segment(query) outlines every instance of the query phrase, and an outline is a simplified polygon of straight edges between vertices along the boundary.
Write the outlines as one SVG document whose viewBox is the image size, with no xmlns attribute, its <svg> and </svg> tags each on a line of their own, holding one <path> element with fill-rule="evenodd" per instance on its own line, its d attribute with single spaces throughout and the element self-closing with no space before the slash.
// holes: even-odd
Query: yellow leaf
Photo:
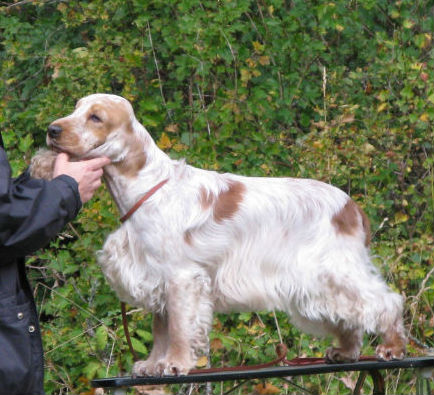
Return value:
<svg viewBox="0 0 434 395">
<path fill-rule="evenodd" d="M 260 383 L 254 387 L 255 389 L 255 393 L 261 395 L 267 395 L 280 394 L 281 392 L 281 390 L 277 387 L 273 385 L 270 383 Z"/>
<path fill-rule="evenodd" d="M 67 9 L 67 5 L 63 3 L 61 3 L 56 7 L 58 11 L 62 12 L 66 10 Z"/>
<path fill-rule="evenodd" d="M 409 217 L 408 215 L 402 212 L 399 212 L 395 214 L 394 219 L 395 224 L 398 224 L 403 223 L 408 221 Z"/>
<path fill-rule="evenodd" d="M 341 121 L 343 123 L 351 123 L 353 122 L 355 118 L 354 114 L 346 114 L 342 116 Z"/>
<path fill-rule="evenodd" d="M 165 131 L 169 133 L 174 133 L 178 132 L 179 128 L 177 124 L 170 124 L 165 127 Z"/>
<path fill-rule="evenodd" d="M 419 70 L 418 71 L 422 69 L 423 67 L 423 63 L 419 62 L 415 62 L 417 63 L 414 63 L 410 65 L 411 69 L 415 70 Z"/>
<path fill-rule="evenodd" d="M 157 144 L 160 149 L 167 149 L 172 147 L 172 143 L 170 139 L 166 133 L 164 132 L 163 132 Z"/>
<path fill-rule="evenodd" d="M 400 17 L 400 14 L 398 10 L 392 10 L 390 14 L 391 18 L 396 19 Z"/>
<path fill-rule="evenodd" d="M 252 75 L 255 77 L 257 77 L 261 75 L 261 72 L 259 70 L 255 69 L 252 70 Z"/>
<path fill-rule="evenodd" d="M 252 77 L 249 70 L 245 69 L 241 69 L 240 74 L 241 72 L 241 80 L 242 82 L 246 82 L 250 80 Z"/>
<path fill-rule="evenodd" d="M 268 174 L 270 173 L 270 167 L 266 164 L 264 163 L 260 165 L 260 169 L 261 167 L 267 175 Z"/>
<path fill-rule="evenodd" d="M 252 325 L 247 331 L 250 335 L 254 335 L 258 334 L 262 332 L 262 328 L 258 325 Z M 266 172 L 266 174 L 269 174 L 269 167 Z M 262 168 L 265 170 L 263 166 L 267 166 L 265 165 L 261 165 L 261 169 Z"/>
<path fill-rule="evenodd" d="M 267 56 L 260 56 L 259 59 L 259 63 L 262 65 L 269 65 L 270 63 L 269 57 Z"/>
<path fill-rule="evenodd" d="M 404 28 L 409 29 L 411 29 L 415 24 L 415 22 L 409 19 L 408 19 L 406 20 L 405 20 L 403 24 Z"/>
<path fill-rule="evenodd" d="M 78 47 L 74 49 L 73 48 L 72 53 L 74 53 L 77 57 L 81 58 L 85 58 L 84 57 L 88 56 L 88 49 L 85 47 Z"/>
<path fill-rule="evenodd" d="M 431 43 L 432 39 L 432 35 L 429 33 L 424 33 L 425 39 L 425 41 L 423 47 L 424 49 L 428 47 Z"/>
<path fill-rule="evenodd" d="M 206 356 L 202 356 L 197 360 L 196 365 L 196 367 L 201 368 L 206 367 L 208 362 L 208 360 Z"/>
<path fill-rule="evenodd" d="M 249 67 L 252 68 L 256 67 L 256 63 L 255 60 L 251 59 L 253 58 L 250 58 L 246 59 L 246 62 Z"/>
<path fill-rule="evenodd" d="M 188 147 L 185 145 L 181 143 L 177 143 L 175 144 L 174 144 L 172 148 L 177 152 L 179 152 L 187 149 Z"/>
<path fill-rule="evenodd" d="M 363 152 L 367 154 L 368 154 L 375 151 L 376 150 L 374 146 L 373 145 L 369 143 L 365 143 L 364 145 L 363 143 L 362 149 L 363 147 Z"/>
<path fill-rule="evenodd" d="M 384 102 L 380 104 L 377 109 L 377 112 L 381 112 L 385 110 L 387 108 L 387 104 L 388 103 Z"/>
<path fill-rule="evenodd" d="M 428 122 L 429 118 L 428 114 L 427 113 L 423 113 L 419 118 L 420 120 L 424 122 Z"/>
<path fill-rule="evenodd" d="M 327 124 L 323 121 L 313 122 L 312 120 L 312 125 L 320 129 L 322 129 L 326 128 Z"/>
<path fill-rule="evenodd" d="M 228 102 L 222 106 L 222 109 L 228 109 L 232 111 L 237 114 L 241 113 L 240 112 L 240 110 L 237 104 L 236 103 L 231 101 L 232 102 Z"/>
<path fill-rule="evenodd" d="M 336 24 L 335 28 L 340 32 L 342 32 L 344 30 L 344 26 L 340 25 L 341 24 Z"/>
<path fill-rule="evenodd" d="M 254 48 L 255 52 L 259 53 L 263 52 L 264 48 L 264 45 L 257 41 L 255 41 L 252 43 Z"/>
</svg>

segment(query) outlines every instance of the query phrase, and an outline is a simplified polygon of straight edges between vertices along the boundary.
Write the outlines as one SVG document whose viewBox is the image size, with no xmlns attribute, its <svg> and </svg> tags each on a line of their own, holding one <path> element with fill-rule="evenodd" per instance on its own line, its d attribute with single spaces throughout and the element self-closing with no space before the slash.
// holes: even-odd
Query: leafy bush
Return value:
<svg viewBox="0 0 434 395">
<path fill-rule="evenodd" d="M 184 157 L 195 166 L 249 175 L 311 177 L 335 184 L 350 194 L 367 212 L 372 222 L 374 259 L 395 290 L 406 296 L 406 325 L 412 340 L 408 351 L 416 354 L 434 345 L 433 219 L 434 215 L 434 94 L 433 5 L 429 0 L 363 1 L 203 0 L 126 0 L 40 1 L 2 3 L 0 10 L 1 48 L 0 125 L 15 175 L 25 168 L 36 148 L 44 144 L 46 126 L 54 119 L 70 112 L 77 99 L 92 92 L 117 93 L 132 101 L 138 117 L 162 147 L 174 158 Z M 118 225 L 118 214 L 106 191 L 102 189 L 74 222 L 48 248 L 28 259 L 37 300 L 40 309 L 46 355 L 46 392 L 55 394 L 70 392 L 88 394 L 90 378 L 117 375 L 130 369 L 132 362 L 123 337 L 118 302 L 95 263 L 95 253 L 108 233 Z M 212 365 L 250 363 L 272 357 L 274 345 L 278 340 L 272 314 L 217 315 L 211 343 Z M 288 325 L 284 315 L 277 315 L 283 339 L 291 346 L 291 355 L 322 355 L 327 343 L 310 338 Z M 292 380 L 316 393 L 344 392 L 354 376 L 345 374 L 325 378 L 307 377 Z M 132 311 L 130 325 L 139 352 L 145 356 L 152 342 L 149 315 Z M 414 381 L 408 372 L 389 380 L 391 393 L 414 393 Z M 291 383 L 273 382 L 276 388 L 292 390 Z M 366 340 L 365 352 L 372 352 L 372 337 Z"/>
</svg>

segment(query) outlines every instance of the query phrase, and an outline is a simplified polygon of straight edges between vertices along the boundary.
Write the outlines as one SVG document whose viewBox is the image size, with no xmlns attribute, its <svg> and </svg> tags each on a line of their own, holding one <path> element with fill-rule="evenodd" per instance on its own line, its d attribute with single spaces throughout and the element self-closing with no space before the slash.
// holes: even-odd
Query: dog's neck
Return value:
<svg viewBox="0 0 434 395">
<path fill-rule="evenodd" d="M 104 178 L 110 192 L 117 205 L 121 215 L 123 215 L 152 187 L 165 178 L 169 178 L 173 170 L 173 161 L 162 151 L 157 146 L 150 136 L 134 136 L 127 143 L 121 155 L 114 159 L 111 164 L 104 167 Z"/>
</svg>

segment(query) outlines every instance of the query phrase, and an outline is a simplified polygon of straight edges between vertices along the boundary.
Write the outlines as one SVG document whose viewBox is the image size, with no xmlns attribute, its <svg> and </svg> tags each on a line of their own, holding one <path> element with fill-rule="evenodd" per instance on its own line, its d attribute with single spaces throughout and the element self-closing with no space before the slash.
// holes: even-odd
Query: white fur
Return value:
<svg viewBox="0 0 434 395">
<path fill-rule="evenodd" d="M 315 180 L 287 178 L 251 178 L 202 170 L 171 159 L 157 147 L 146 130 L 135 118 L 130 104 L 124 99 L 111 95 L 97 94 L 81 99 L 75 112 L 68 117 L 53 123 L 61 125 L 64 119 L 75 120 L 77 127 L 67 133 L 75 133 L 80 139 L 80 156 L 89 157 L 103 154 L 109 156 L 115 164 L 127 158 L 134 148 L 126 144 L 126 134 L 124 126 L 110 133 L 102 144 L 95 146 L 95 139 L 84 118 L 94 103 L 115 103 L 127 113 L 140 148 L 146 156 L 146 165 L 134 176 L 122 174 L 114 164 L 105 168 L 106 182 L 123 216 L 147 191 L 162 180 L 168 178 L 168 182 L 140 207 L 132 216 L 107 238 L 103 250 L 98 253 L 98 260 L 107 279 L 122 301 L 155 312 L 155 345 L 149 359 L 136 364 L 134 370 L 137 374 L 185 373 L 194 366 L 198 352 L 205 348 L 212 321 L 212 312 L 279 310 L 287 312 L 294 324 L 312 334 L 334 334 L 340 341 L 342 347 L 329 349 L 329 360 L 339 361 L 358 358 L 363 331 L 383 334 L 387 344 L 378 353 L 382 359 L 402 358 L 402 352 L 390 351 L 396 346 L 395 337 L 405 346 L 402 321 L 402 301 L 400 296 L 389 289 L 371 262 L 360 215 L 353 235 L 340 232 L 333 223 L 333 218 L 341 212 L 350 199 L 344 192 L 330 185 Z M 230 216 L 219 221 L 215 219 L 216 202 L 235 183 L 241 183 L 243 189 L 242 198 L 237 208 Z M 210 200 L 204 203 L 204 196 Z"/>
</svg>

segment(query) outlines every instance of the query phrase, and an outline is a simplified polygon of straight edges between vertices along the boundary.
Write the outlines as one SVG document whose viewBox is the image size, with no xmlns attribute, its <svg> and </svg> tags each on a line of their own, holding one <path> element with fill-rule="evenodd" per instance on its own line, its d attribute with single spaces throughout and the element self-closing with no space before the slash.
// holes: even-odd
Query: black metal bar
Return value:
<svg viewBox="0 0 434 395">
<path fill-rule="evenodd" d="M 197 383 L 221 381 L 252 379 L 275 378 L 291 376 L 330 373 L 348 371 L 367 371 L 372 377 L 374 381 L 374 393 L 379 393 L 384 387 L 384 382 L 378 370 L 401 368 L 413 368 L 434 367 L 434 357 L 421 357 L 417 358 L 409 358 L 399 361 L 364 361 L 352 363 L 334 364 L 323 364 L 299 366 L 279 366 L 268 368 L 254 370 L 234 371 L 228 371 L 204 374 L 202 373 L 180 376 L 144 377 L 132 378 L 129 376 L 98 379 L 92 380 L 92 386 L 106 388 L 135 386 L 140 385 L 177 384 L 184 383 Z"/>
<path fill-rule="evenodd" d="M 364 384 L 366 377 L 368 373 L 365 371 L 361 371 L 357 381 L 355 387 L 353 391 L 353 395 L 359 395 L 361 394 L 361 390 Z"/>
<path fill-rule="evenodd" d="M 374 387 L 373 390 L 373 395 L 380 395 L 385 394 L 385 384 L 384 379 L 381 373 L 377 370 L 370 370 L 368 371 L 372 378 Z"/>
</svg>

